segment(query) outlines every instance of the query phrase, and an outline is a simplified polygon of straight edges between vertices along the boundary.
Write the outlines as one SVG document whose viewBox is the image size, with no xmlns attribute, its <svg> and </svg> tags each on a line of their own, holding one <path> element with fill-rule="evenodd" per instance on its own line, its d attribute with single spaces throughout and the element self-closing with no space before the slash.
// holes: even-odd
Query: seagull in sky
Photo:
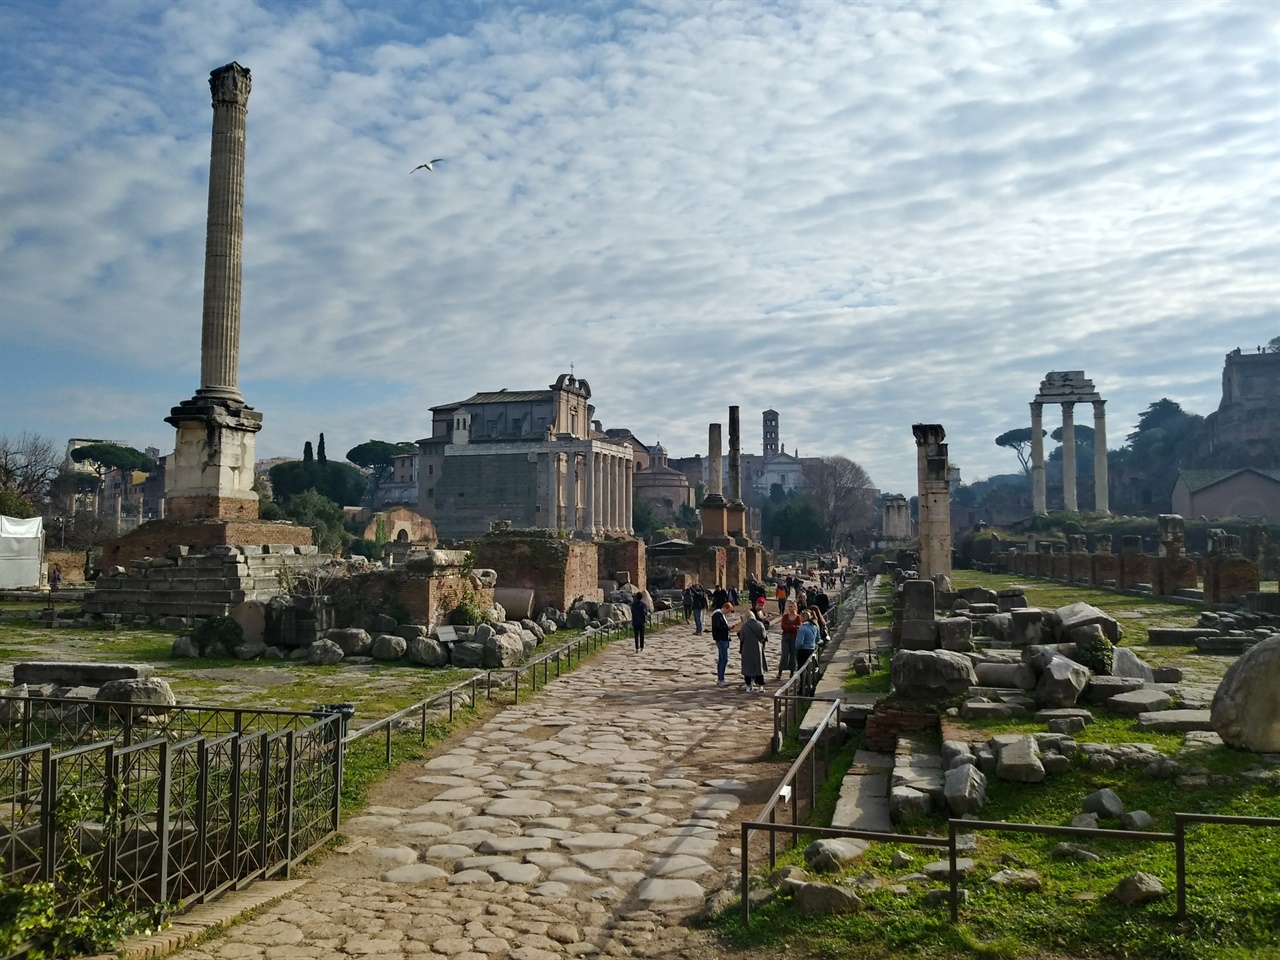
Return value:
<svg viewBox="0 0 1280 960">
<path fill-rule="evenodd" d="M 437 158 L 422 164 L 411 170 L 411 174 L 421 169 L 425 169 L 433 173 L 433 168 L 435 163 L 443 162 L 444 158 Z"/>
</svg>

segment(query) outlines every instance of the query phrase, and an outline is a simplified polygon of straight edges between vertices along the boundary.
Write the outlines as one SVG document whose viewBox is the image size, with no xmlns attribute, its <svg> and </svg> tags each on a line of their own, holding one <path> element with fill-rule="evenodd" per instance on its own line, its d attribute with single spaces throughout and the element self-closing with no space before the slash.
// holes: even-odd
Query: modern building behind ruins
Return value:
<svg viewBox="0 0 1280 960">
<path fill-rule="evenodd" d="M 432 520 L 442 539 L 466 539 L 487 533 L 494 521 L 507 522 L 514 528 L 561 529 L 586 539 L 631 535 L 633 448 L 629 438 L 608 436 L 594 422 L 589 383 L 564 373 L 545 390 L 481 392 L 459 402 L 433 407 L 432 435 L 418 441 L 418 512 Z"/>
</svg>

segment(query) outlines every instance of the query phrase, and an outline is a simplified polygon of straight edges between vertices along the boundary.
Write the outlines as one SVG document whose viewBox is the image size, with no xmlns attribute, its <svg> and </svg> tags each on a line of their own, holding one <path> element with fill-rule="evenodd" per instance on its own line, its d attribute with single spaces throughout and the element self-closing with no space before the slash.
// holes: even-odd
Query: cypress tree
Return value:
<svg viewBox="0 0 1280 960">
<path fill-rule="evenodd" d="M 327 458 L 325 448 L 325 443 L 324 434 L 320 433 L 316 456 L 317 462 L 322 465 L 327 464 Z"/>
<path fill-rule="evenodd" d="M 311 463 L 314 459 L 312 445 L 310 441 L 306 441 L 304 445 L 303 458 L 303 463 Z"/>
</svg>

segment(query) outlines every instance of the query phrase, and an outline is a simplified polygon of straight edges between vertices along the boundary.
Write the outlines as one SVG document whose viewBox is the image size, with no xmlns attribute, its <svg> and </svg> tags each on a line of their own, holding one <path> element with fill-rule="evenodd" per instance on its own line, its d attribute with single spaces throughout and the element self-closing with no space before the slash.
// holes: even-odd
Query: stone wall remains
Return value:
<svg viewBox="0 0 1280 960">
<path fill-rule="evenodd" d="M 164 557 L 170 546 L 180 545 L 187 547 L 191 553 L 202 553 L 215 546 L 248 544 L 260 547 L 271 544 L 304 547 L 312 546 L 313 538 L 311 528 L 283 522 L 215 520 L 199 520 L 195 521 L 166 518 L 148 521 L 129 533 L 105 542 L 101 559 L 101 569 L 106 570 L 114 566 L 127 566 L 135 560 Z"/>
<path fill-rule="evenodd" d="M 544 535 L 533 531 L 493 533 L 476 539 L 471 545 L 476 567 L 495 569 L 501 587 L 514 587 L 534 590 L 534 608 L 554 607 L 565 611 L 576 598 L 603 599 L 598 584 L 599 561 L 597 544 L 590 541 L 572 540 L 549 533 Z"/>
<path fill-rule="evenodd" d="M 645 544 L 642 540 L 633 538 L 603 540 L 597 543 L 598 566 L 597 580 L 613 579 L 620 572 L 625 572 L 629 575 L 631 583 L 641 586 L 647 585 L 647 576 Z"/>
</svg>

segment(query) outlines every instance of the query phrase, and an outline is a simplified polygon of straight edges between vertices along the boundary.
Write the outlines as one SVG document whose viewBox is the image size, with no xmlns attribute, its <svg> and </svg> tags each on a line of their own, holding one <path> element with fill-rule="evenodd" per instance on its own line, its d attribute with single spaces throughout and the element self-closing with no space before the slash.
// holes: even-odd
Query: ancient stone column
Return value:
<svg viewBox="0 0 1280 960">
<path fill-rule="evenodd" d="M 1093 402 L 1094 417 L 1094 495 L 1095 511 L 1100 514 L 1109 514 L 1109 485 L 1105 413 L 1105 400 L 1094 400 Z"/>
<path fill-rule="evenodd" d="M 580 529 L 578 516 L 579 502 L 579 458 L 577 452 L 571 452 L 566 455 L 565 498 L 565 529 L 571 534 Z"/>
<path fill-rule="evenodd" d="M 633 513 L 634 489 L 633 485 L 634 473 L 634 462 L 628 457 L 626 464 L 626 487 L 624 505 L 625 514 L 624 533 L 629 536 L 634 536 Z"/>
<path fill-rule="evenodd" d="M 621 525 L 621 510 L 620 493 L 621 489 L 620 474 L 620 461 L 618 457 L 610 455 L 607 458 L 609 478 L 609 517 L 608 526 L 609 532 L 616 535 Z"/>
<path fill-rule="evenodd" d="M 1047 513 L 1047 502 L 1045 480 L 1043 432 L 1043 405 L 1033 401 L 1030 405 L 1031 413 L 1031 473 L 1033 508 L 1033 513 L 1039 515 Z"/>
<path fill-rule="evenodd" d="M 939 574 L 949 575 L 951 570 L 950 493 L 951 469 L 948 460 L 944 428 L 938 424 L 915 424 L 912 428 L 918 447 L 918 453 L 923 461 L 923 471 L 920 477 L 921 494 L 919 503 L 920 577 L 928 580 Z"/>
<path fill-rule="evenodd" d="M 739 411 L 739 406 L 729 406 L 729 484 L 728 497 L 734 501 L 741 501 L 742 496 L 741 477 L 741 453 Z"/>
<path fill-rule="evenodd" d="M 1065 401 L 1062 405 L 1063 422 L 1062 433 L 1063 458 L 1062 463 L 1064 510 L 1068 512 L 1078 512 L 1076 473 L 1076 450 L 1074 426 L 1074 403 Z"/>
<path fill-rule="evenodd" d="M 596 463 L 594 454 L 589 445 L 584 457 L 585 490 L 584 495 L 584 506 L 585 514 L 582 528 L 588 539 L 594 539 L 596 535 L 597 514 L 596 509 L 596 500 L 597 486 L 595 476 Z"/>
<path fill-rule="evenodd" d="M 202 327 L 201 384 L 197 396 L 241 400 L 238 384 L 238 359 L 240 335 L 246 116 L 251 84 L 250 71 L 234 62 L 211 72 L 210 79 L 214 115 L 211 148 Z"/>
<path fill-rule="evenodd" d="M 720 423 L 709 424 L 708 496 L 723 496 L 722 428 Z"/>
</svg>

